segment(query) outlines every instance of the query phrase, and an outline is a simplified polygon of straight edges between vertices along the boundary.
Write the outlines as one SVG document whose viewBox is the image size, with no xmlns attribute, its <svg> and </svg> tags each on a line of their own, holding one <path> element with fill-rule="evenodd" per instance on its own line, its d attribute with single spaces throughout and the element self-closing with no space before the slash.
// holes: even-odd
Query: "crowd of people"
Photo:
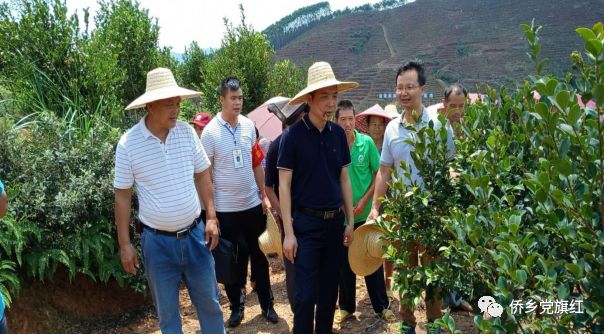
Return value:
<svg viewBox="0 0 604 335">
<path fill-rule="evenodd" d="M 412 147 L 407 141 L 416 130 L 432 122 L 437 128 L 445 126 L 448 134 L 447 145 L 450 155 L 454 153 L 453 131 L 449 123 L 442 125 L 437 116 L 439 112 L 445 113 L 451 122 L 460 122 L 467 94 L 461 85 L 452 85 L 445 90 L 442 107 L 427 109 L 422 102 L 422 94 L 426 89 L 426 75 L 422 64 L 411 60 L 394 72 L 396 96 L 401 112 L 392 104 L 383 109 L 378 104 L 359 114 L 351 100 L 338 100 L 338 94 L 357 87 L 358 83 L 337 80 L 329 63 L 318 62 L 309 67 L 307 86 L 290 100 L 270 105 L 268 109 L 282 121 L 282 134 L 272 141 L 261 140 L 253 122 L 243 115 L 243 93 L 240 81 L 234 77 L 224 78 L 219 89 L 221 109 L 213 118 L 209 113 L 197 113 L 188 124 L 178 120 L 181 101 L 202 94 L 178 86 L 170 70 L 159 68 L 148 72 L 146 91 L 125 109 L 146 108 L 147 114 L 122 136 L 116 148 L 115 165 L 115 216 L 122 264 L 126 271 L 135 274 L 139 268 L 136 250 L 130 239 L 131 205 L 134 189 L 138 199 L 137 219 L 142 224 L 141 245 L 145 273 L 163 333 L 182 333 L 182 324 L 179 312 L 178 290 L 182 280 L 186 284 L 203 333 L 225 333 L 225 328 L 212 252 L 221 238 L 230 242 L 236 252 L 235 280 L 224 286 L 231 310 L 225 326 L 238 327 L 244 318 L 249 260 L 253 285 L 257 294 L 262 316 L 269 322 L 279 322 L 271 286 L 267 256 L 261 250 L 258 239 L 267 227 L 267 215 L 279 224 L 288 300 L 294 316 L 292 332 L 297 333 L 332 333 L 334 323 L 341 324 L 356 312 L 356 275 L 351 268 L 348 249 L 355 237 L 355 230 L 376 220 L 382 215 L 382 199 L 388 192 L 388 181 L 402 175 L 400 162 L 404 160 L 411 168 L 411 178 L 403 182 L 421 184 L 421 177 L 411 157 Z M 375 314 L 390 323 L 397 320 L 390 306 L 394 299 L 391 289 L 392 263 L 380 261 L 377 269 L 364 276 L 368 294 Z M 442 295 L 448 305 L 472 309 L 456 292 L 436 294 L 426 301 L 426 315 L 429 323 L 441 317 Z M 409 246 L 412 257 L 406 266 L 413 267 L 435 261 L 438 255 L 429 255 L 418 242 Z M 401 331 L 414 334 L 416 323 L 413 311 L 400 305 Z"/>
</svg>

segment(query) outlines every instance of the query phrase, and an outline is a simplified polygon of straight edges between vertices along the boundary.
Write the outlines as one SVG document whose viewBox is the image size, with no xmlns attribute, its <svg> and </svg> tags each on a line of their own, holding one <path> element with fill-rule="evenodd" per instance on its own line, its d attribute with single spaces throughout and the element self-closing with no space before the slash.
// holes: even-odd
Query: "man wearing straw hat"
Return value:
<svg viewBox="0 0 604 335">
<path fill-rule="evenodd" d="M 210 172 L 210 161 L 192 127 L 178 120 L 181 100 L 201 95 L 201 93 L 179 87 L 169 69 L 157 68 L 147 74 L 146 92 L 130 104 L 125 109 L 146 108 L 147 114 L 121 137 L 116 149 L 114 186 L 115 190 L 115 217 L 122 265 L 127 272 L 136 275 L 138 264 L 136 252 L 130 240 L 129 225 L 131 218 L 132 187 L 136 187 L 139 204 L 139 219 L 142 223 L 141 243 L 145 272 L 163 333 L 183 333 L 179 309 L 178 293 L 181 280 L 185 282 L 192 302 L 197 310 L 201 331 L 205 333 L 224 333 L 223 317 L 218 297 L 213 256 L 210 251 L 218 245 L 218 229 L 214 204 L 214 196 Z M 200 200 L 206 208 L 206 220 L 197 219 L 200 213 Z"/>
<path fill-rule="evenodd" d="M 355 128 L 355 115 L 354 106 L 350 100 L 343 100 L 338 103 L 336 110 L 336 121 L 345 131 L 350 152 L 351 162 L 349 169 L 349 174 L 351 182 L 354 208 L 354 223 L 355 229 L 364 223 L 371 207 L 371 202 L 374 191 L 375 181 L 375 174 L 379 168 L 379 153 L 372 139 L 367 135 L 358 132 Z M 356 276 L 349 267 L 348 248 L 345 248 L 342 262 L 339 285 L 339 297 L 338 301 L 339 309 L 335 315 L 334 322 L 339 325 L 346 319 L 351 318 L 356 310 Z M 396 319 L 389 307 L 389 301 L 386 291 L 383 268 L 381 267 L 365 277 L 367 289 L 374 311 L 381 317 L 388 321 L 392 321 Z"/>
<path fill-rule="evenodd" d="M 350 155 L 344 129 L 330 121 L 336 109 L 338 93 L 359 86 L 354 82 L 341 82 L 336 79 L 330 65 L 325 62 L 316 62 L 308 69 L 308 85 L 291 100 L 290 104 L 307 102 L 310 109 L 303 119 L 285 131 L 282 138 L 278 158 L 280 203 L 285 236 L 283 246 L 285 256 L 296 266 L 296 293 L 293 332 L 298 333 L 331 333 L 332 329 L 343 248 L 352 242 L 354 217 L 352 203 L 352 193 L 348 170 Z M 349 224 L 344 228 L 345 215 Z"/>
<path fill-rule="evenodd" d="M 402 115 L 393 119 L 387 126 L 380 161 L 381 165 L 376 177 L 376 184 L 372 207 L 367 219 L 369 221 L 377 219 L 382 200 L 388 189 L 388 183 L 392 176 L 392 168 L 396 169 L 398 178 L 402 178 L 406 184 L 416 183 L 422 185 L 422 180 L 412 158 L 412 146 L 406 142 L 413 137 L 413 131 L 410 127 L 417 129 L 428 126 L 431 121 L 437 130 L 441 125 L 435 112 L 428 112 L 422 102 L 422 94 L 425 90 L 426 78 L 423 65 L 418 62 L 412 61 L 405 64 L 399 68 L 396 77 L 396 94 L 398 102 L 402 105 L 403 109 Z M 416 322 L 413 311 L 401 303 L 400 312 L 402 320 L 402 329 L 404 333 L 415 333 Z M 431 322 L 442 316 L 440 295 L 436 294 L 426 301 L 426 312 L 428 321 Z M 414 267 L 418 265 L 418 254 L 421 247 L 418 242 L 410 242 L 408 247 L 411 254 L 408 266 Z M 451 127 L 447 127 L 448 136 L 447 142 L 450 157 L 455 151 Z M 401 161 L 405 161 L 411 168 L 411 181 L 402 175 Z M 435 255 L 424 253 L 420 264 L 426 265 L 433 260 Z"/>
<path fill-rule="evenodd" d="M 251 120 L 240 114 L 243 107 L 243 94 L 240 81 L 234 77 L 226 77 L 220 84 L 220 101 L 222 109 L 209 123 L 202 134 L 201 141 L 212 163 L 212 174 L 216 191 L 216 208 L 222 236 L 233 244 L 237 251 L 237 282 L 225 286 L 230 305 L 231 313 L 227 324 L 230 328 L 238 326 L 244 318 L 245 296 L 244 288 L 247 280 L 247 261 L 249 256 L 253 270 L 253 277 L 262 315 L 273 324 L 279 321 L 273 306 L 274 299 L 270 285 L 268 261 L 258 246 L 258 238 L 266 228 L 267 219 L 263 209 L 265 196 L 264 185 L 264 174 L 261 164 L 253 167 L 253 147 L 256 141 L 255 126 Z"/>
</svg>

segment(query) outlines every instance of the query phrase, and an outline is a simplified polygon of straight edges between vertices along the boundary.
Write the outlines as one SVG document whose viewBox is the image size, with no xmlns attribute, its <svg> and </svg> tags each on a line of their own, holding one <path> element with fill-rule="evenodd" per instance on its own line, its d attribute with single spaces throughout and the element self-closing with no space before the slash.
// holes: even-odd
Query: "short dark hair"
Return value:
<svg viewBox="0 0 604 335">
<path fill-rule="evenodd" d="M 463 94 L 465 98 L 466 97 L 468 96 L 468 93 L 466 89 L 460 84 L 457 83 L 447 86 L 444 92 L 444 100 L 448 100 L 451 95 L 452 94 L 456 95 L 460 95 Z"/>
<path fill-rule="evenodd" d="M 224 78 L 221 83 L 220 90 L 220 95 L 222 96 L 226 96 L 227 92 L 230 91 L 236 91 L 240 89 L 241 89 L 241 84 L 239 79 L 233 76 L 229 76 L 229 77 Z"/>
<path fill-rule="evenodd" d="M 403 65 L 398 69 L 397 74 L 395 78 L 395 82 L 401 74 L 407 71 L 411 70 L 415 70 L 417 73 L 418 78 L 418 82 L 420 86 L 424 86 L 426 83 L 426 79 L 425 70 L 423 64 L 419 61 L 414 60 L 408 62 Z"/>
<path fill-rule="evenodd" d="M 353 103 L 349 100 L 345 99 L 344 100 L 340 100 L 337 105 L 335 115 L 336 119 L 340 118 L 339 117 L 339 112 L 344 109 L 350 109 L 354 112 L 352 113 L 356 115 L 355 110 Z"/>
</svg>

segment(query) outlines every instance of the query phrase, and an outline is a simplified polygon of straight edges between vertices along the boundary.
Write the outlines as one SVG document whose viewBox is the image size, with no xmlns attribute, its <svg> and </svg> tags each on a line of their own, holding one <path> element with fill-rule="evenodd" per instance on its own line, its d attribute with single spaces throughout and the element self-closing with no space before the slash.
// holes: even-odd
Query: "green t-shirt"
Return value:
<svg viewBox="0 0 604 335">
<path fill-rule="evenodd" d="M 349 167 L 349 174 L 352 186 L 353 202 L 353 206 L 357 204 L 369 188 L 373 180 L 375 173 L 378 171 L 380 163 L 380 155 L 374 142 L 370 136 L 360 133 L 355 130 L 355 140 L 350 149 L 351 159 L 351 163 Z M 355 216 L 355 223 L 364 221 L 368 215 L 373 201 L 369 200 L 363 213 L 359 216 Z"/>
</svg>

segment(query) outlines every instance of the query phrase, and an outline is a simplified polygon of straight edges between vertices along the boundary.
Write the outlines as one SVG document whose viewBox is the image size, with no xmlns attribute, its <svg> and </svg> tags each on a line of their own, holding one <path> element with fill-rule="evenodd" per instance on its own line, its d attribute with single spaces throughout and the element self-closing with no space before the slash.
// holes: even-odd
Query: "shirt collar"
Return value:
<svg viewBox="0 0 604 335">
<path fill-rule="evenodd" d="M 222 116 L 222 112 L 219 112 L 216 116 L 219 121 L 223 126 L 228 125 L 230 128 L 230 124 L 223 119 Z M 235 126 L 239 125 L 240 118 L 239 120 L 239 114 L 237 117 L 237 125 Z"/>
<path fill-rule="evenodd" d="M 146 139 L 150 137 L 155 137 L 146 126 L 146 120 L 147 114 L 145 114 L 139 122 L 139 126 L 144 137 Z"/>
<path fill-rule="evenodd" d="M 304 123 L 307 129 L 307 130 L 311 130 L 313 128 L 317 130 L 318 132 L 318 130 L 310 120 L 309 113 L 306 113 L 302 120 Z M 332 131 L 332 122 L 328 120 L 324 129 L 328 129 L 326 130 Z"/>
<path fill-rule="evenodd" d="M 355 129 L 354 131 L 355 137 L 355 141 L 354 139 L 353 145 L 358 146 L 362 146 L 363 142 L 360 139 L 360 133 L 359 131 Z"/>
</svg>

